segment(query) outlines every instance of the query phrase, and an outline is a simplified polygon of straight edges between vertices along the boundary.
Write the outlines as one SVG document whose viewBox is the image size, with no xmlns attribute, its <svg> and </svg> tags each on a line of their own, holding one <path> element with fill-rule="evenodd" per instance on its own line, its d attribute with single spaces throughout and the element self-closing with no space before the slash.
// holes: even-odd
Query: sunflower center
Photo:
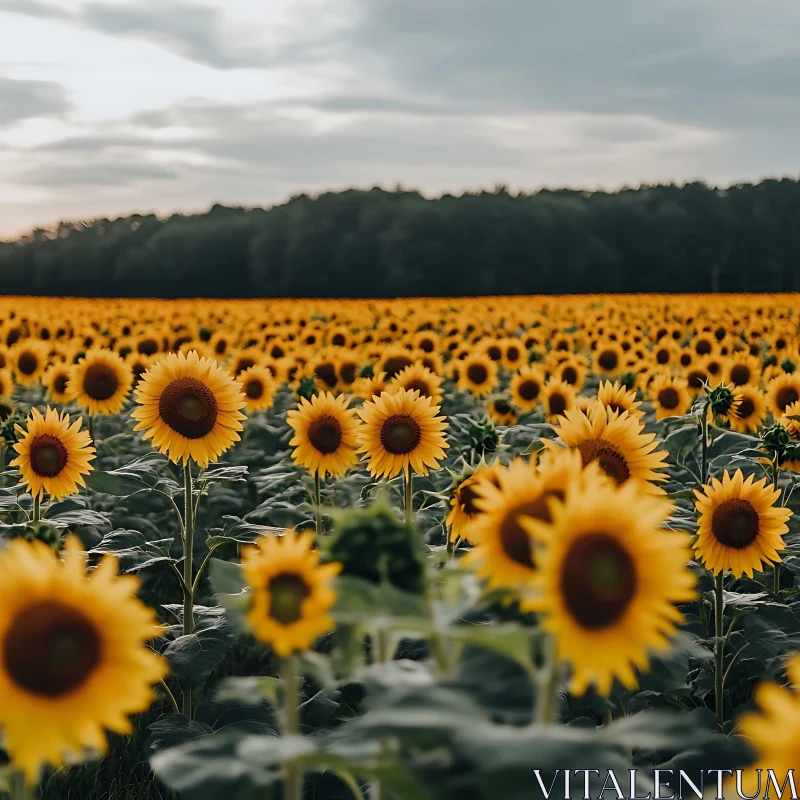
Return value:
<svg viewBox="0 0 800 800">
<path fill-rule="evenodd" d="M 335 366 L 333 363 L 323 363 L 316 366 L 315 371 L 316 377 L 323 381 L 328 387 L 333 388 L 337 382 L 337 378 Z"/>
<path fill-rule="evenodd" d="M 159 346 L 157 341 L 152 338 L 148 338 L 139 342 L 137 346 L 137 352 L 144 355 L 153 355 L 158 352 Z"/>
<path fill-rule="evenodd" d="M 421 397 L 430 397 L 431 395 L 430 387 L 423 381 L 419 380 L 412 380 L 405 384 L 404 387 L 407 391 L 418 391 Z"/>
<path fill-rule="evenodd" d="M 612 371 L 618 366 L 618 356 L 616 352 L 612 350 L 605 350 L 598 356 L 598 363 L 601 368 L 607 371 Z"/>
<path fill-rule="evenodd" d="M 255 365 L 255 360 L 250 357 L 241 357 L 237 362 L 234 374 L 237 376 L 246 370 Z"/>
<path fill-rule="evenodd" d="M 38 360 L 34 354 L 26 352 L 20 355 L 17 361 L 18 371 L 27 376 L 33 375 L 35 373 L 38 366 Z"/>
<path fill-rule="evenodd" d="M 721 544 L 734 549 L 742 549 L 747 547 L 757 538 L 759 530 L 759 517 L 754 507 L 747 501 L 737 498 L 724 501 L 713 512 L 711 525 L 713 534 Z"/>
<path fill-rule="evenodd" d="M 695 347 L 695 352 L 700 355 L 705 355 L 711 353 L 712 347 L 710 341 L 704 339 L 699 341 L 698 341 Z"/>
<path fill-rule="evenodd" d="M 516 347 L 512 346 L 507 349 L 506 354 L 507 359 L 512 362 L 519 360 L 520 356 L 520 350 Z"/>
<path fill-rule="evenodd" d="M 92 364 L 86 370 L 83 380 L 83 387 L 86 394 L 93 399 L 100 401 L 107 400 L 113 396 L 119 387 L 119 380 L 114 370 L 106 364 Z"/>
<path fill-rule="evenodd" d="M 578 377 L 576 369 L 573 367 L 565 367 L 561 374 L 561 377 L 563 381 L 571 385 L 576 385 Z"/>
<path fill-rule="evenodd" d="M 68 384 L 69 379 L 67 375 L 61 374 L 56 377 L 53 384 L 54 388 L 57 393 L 62 394 L 66 392 Z"/>
<path fill-rule="evenodd" d="M 308 431 L 308 437 L 310 442 L 315 449 L 324 454 L 329 454 L 335 452 L 341 444 L 342 436 L 341 426 L 335 418 L 329 415 L 324 415 L 314 420 L 309 426 Z"/>
<path fill-rule="evenodd" d="M 386 360 L 382 368 L 386 373 L 388 379 L 392 378 L 408 366 L 412 365 L 413 361 L 406 356 L 399 355 L 390 357 Z"/>
<path fill-rule="evenodd" d="M 502 357 L 502 352 L 499 346 L 492 345 L 488 348 L 486 352 L 489 358 L 494 361 L 499 361 Z"/>
<path fill-rule="evenodd" d="M 744 397 L 741 401 L 736 411 L 736 416 L 740 419 L 747 419 L 755 412 L 755 405 L 753 401 L 750 397 Z"/>
<path fill-rule="evenodd" d="M 457 500 L 464 514 L 470 516 L 474 516 L 481 513 L 475 504 L 478 495 L 470 484 L 460 486 L 457 493 Z"/>
<path fill-rule="evenodd" d="M 512 411 L 510 403 L 504 399 L 498 399 L 494 401 L 494 408 L 497 413 L 503 415 L 509 414 Z"/>
<path fill-rule="evenodd" d="M 604 533 L 591 533 L 582 537 L 571 546 L 564 560 L 561 576 L 561 590 L 567 610 L 582 627 L 593 630 L 605 628 L 613 624 L 622 617 L 636 593 L 637 579 L 634 563 L 630 555 L 616 539 Z"/>
<path fill-rule="evenodd" d="M 354 382 L 356 378 L 357 365 L 354 363 L 347 363 L 340 366 L 340 376 L 343 382 L 347 384 L 350 384 Z"/>
<path fill-rule="evenodd" d="M 656 353 L 656 362 L 662 365 L 668 363 L 670 356 L 670 351 L 664 348 L 660 348 Z"/>
<path fill-rule="evenodd" d="M 620 414 L 627 410 L 625 406 L 619 404 L 619 403 L 612 401 L 607 404 L 606 408 L 612 412 L 618 414 Z"/>
<path fill-rule="evenodd" d="M 563 415 L 567 407 L 567 402 L 565 397 L 560 393 L 556 392 L 551 394 L 548 401 L 549 410 L 551 415 Z"/>
<path fill-rule="evenodd" d="M 581 442 L 578 446 L 584 467 L 595 460 L 603 472 L 618 484 L 625 482 L 631 475 L 625 456 L 611 444 L 601 439 L 589 439 Z"/>
<path fill-rule="evenodd" d="M 521 382 L 518 388 L 518 395 L 524 400 L 529 402 L 535 400 L 538 396 L 540 392 L 540 384 L 534 380 L 526 380 Z"/>
<path fill-rule="evenodd" d="M 661 390 L 658 394 L 658 402 L 663 408 L 671 410 L 676 408 L 679 403 L 679 394 L 673 387 L 668 387 Z"/>
<path fill-rule="evenodd" d="M 689 386 L 695 389 L 700 389 L 707 378 L 707 374 L 701 370 L 693 370 L 688 374 L 687 379 Z"/>
<path fill-rule="evenodd" d="M 783 412 L 787 406 L 797 401 L 800 397 L 794 387 L 790 386 L 785 386 L 778 391 L 776 397 L 776 403 Z"/>
<path fill-rule="evenodd" d="M 510 509 L 504 517 L 500 525 L 500 544 L 503 551 L 508 558 L 515 562 L 531 569 L 535 567 L 530 533 L 521 525 L 520 518 L 524 516 L 533 518 L 545 522 L 551 522 L 551 516 L 548 504 L 548 497 L 564 497 L 562 492 L 555 490 L 543 492 L 537 499 L 527 501 Z"/>
<path fill-rule="evenodd" d="M 739 386 L 747 384 L 750 380 L 750 368 L 743 364 L 738 364 L 733 366 L 730 372 L 730 379 L 733 384 Z"/>
<path fill-rule="evenodd" d="M 159 401 L 159 413 L 163 421 L 176 432 L 189 439 L 198 439 L 208 434 L 214 427 L 218 414 L 218 403 L 212 391 L 203 383 L 192 377 L 183 377 L 170 382 L 162 392 Z"/>
<path fill-rule="evenodd" d="M 290 625 L 296 622 L 301 618 L 303 601 L 310 595 L 310 590 L 305 581 L 299 575 L 292 573 L 281 573 L 269 580 L 268 589 L 270 596 L 269 616 L 282 625 Z"/>
<path fill-rule="evenodd" d="M 17 614 L 6 633 L 3 654 L 5 670 L 15 684 L 33 694 L 49 698 L 60 697 L 80 687 L 90 676 L 100 662 L 102 653 L 101 639 L 94 625 L 78 610 L 62 605 L 57 601 L 42 601 L 29 606 Z"/>
<path fill-rule="evenodd" d="M 253 400 L 258 399 L 264 394 L 264 388 L 262 382 L 257 379 L 253 379 L 247 382 L 245 391 L 248 398 Z"/>
<path fill-rule="evenodd" d="M 393 414 L 382 425 L 380 435 L 381 443 L 385 450 L 394 455 L 403 455 L 414 451 L 418 446 L 421 440 L 421 429 L 419 424 L 414 418 L 407 414 Z"/>
<path fill-rule="evenodd" d="M 474 384 L 479 385 L 485 383 L 488 378 L 488 371 L 484 364 L 475 363 L 477 364 L 472 364 L 467 367 L 467 378 Z"/>
<path fill-rule="evenodd" d="M 0 422 L 4 422 L 13 412 L 13 408 L 5 402 L 0 401 Z"/>
<path fill-rule="evenodd" d="M 32 441 L 30 445 L 30 461 L 33 471 L 39 476 L 51 478 L 59 474 L 68 463 L 68 453 L 66 447 L 60 439 L 49 434 L 38 434 Z"/>
</svg>

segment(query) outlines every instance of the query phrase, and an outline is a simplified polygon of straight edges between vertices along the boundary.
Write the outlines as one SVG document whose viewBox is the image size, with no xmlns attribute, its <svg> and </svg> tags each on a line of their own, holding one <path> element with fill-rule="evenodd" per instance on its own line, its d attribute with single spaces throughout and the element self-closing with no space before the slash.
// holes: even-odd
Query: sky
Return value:
<svg viewBox="0 0 800 800">
<path fill-rule="evenodd" d="M 373 186 L 417 188 L 428 195 L 504 186 L 529 191 L 545 186 L 602 187 L 696 180 L 725 184 L 800 173 L 800 50 L 800 2 L 794 0 L 323 0 L 0 0 L 0 238 L 10 239 L 34 227 L 53 227 L 57 222 L 146 212 L 201 211 L 215 203 L 268 206 L 298 193 Z"/>
</svg>

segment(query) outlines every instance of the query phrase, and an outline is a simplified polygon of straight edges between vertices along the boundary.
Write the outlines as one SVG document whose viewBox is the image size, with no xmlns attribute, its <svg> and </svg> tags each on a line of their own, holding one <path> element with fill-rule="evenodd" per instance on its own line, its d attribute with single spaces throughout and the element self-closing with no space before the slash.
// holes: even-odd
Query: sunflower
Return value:
<svg viewBox="0 0 800 800">
<path fill-rule="evenodd" d="M 335 592 L 330 583 L 341 570 L 341 563 L 319 564 L 319 553 L 313 549 L 314 538 L 312 532 L 298 533 L 290 529 L 282 536 L 268 535 L 260 538 L 256 547 L 250 547 L 243 553 L 242 569 L 245 580 L 251 588 L 252 598 L 247 620 L 255 638 L 270 645 L 279 657 L 288 658 L 293 652 L 309 649 L 319 636 L 334 628 L 335 624 L 329 613 L 336 600 Z"/>
<path fill-rule="evenodd" d="M 600 383 L 597 398 L 598 402 L 612 413 L 619 415 L 626 411 L 632 416 L 642 416 L 644 412 L 640 410 L 641 402 L 636 400 L 637 393 L 635 389 L 631 390 L 618 382 L 611 383 L 607 380 Z"/>
<path fill-rule="evenodd" d="M 661 420 L 665 418 L 681 416 L 689 412 L 692 402 L 692 397 L 689 391 L 687 381 L 682 378 L 660 374 L 655 376 L 649 386 L 648 390 L 652 399 L 656 414 L 656 420 Z"/>
<path fill-rule="evenodd" d="M 727 418 L 733 430 L 745 433 L 756 433 L 763 424 L 767 414 L 766 400 L 763 392 L 756 387 L 748 384 L 740 387 L 734 393 L 737 400 L 736 406 Z M 787 406 L 786 410 L 789 414 L 792 406 Z M 800 410 L 800 404 L 796 412 Z"/>
<path fill-rule="evenodd" d="M 467 356 L 459 365 L 458 382 L 458 389 L 467 390 L 477 397 L 481 397 L 490 393 L 496 385 L 498 368 L 496 363 L 487 354 L 480 353 Z"/>
<path fill-rule="evenodd" d="M 594 361 L 597 371 L 604 375 L 612 375 L 618 373 L 621 368 L 623 360 L 623 352 L 621 347 L 616 342 L 608 341 L 601 344 L 596 348 Z"/>
<path fill-rule="evenodd" d="M 525 349 L 522 344 L 521 340 L 515 337 L 510 337 L 503 340 L 498 343 L 502 351 L 502 356 L 501 360 L 503 364 L 507 369 L 512 370 L 517 369 L 525 363 L 527 356 Z"/>
<path fill-rule="evenodd" d="M 522 523 L 533 539 L 537 565 L 523 608 L 541 613 L 543 627 L 554 636 L 558 658 L 572 664 L 571 692 L 579 696 L 593 683 L 601 696 L 609 695 L 615 677 L 630 689 L 636 686 L 634 667 L 647 668 L 649 650 L 666 650 L 682 616 L 675 605 L 695 598 L 695 577 L 687 567 L 691 554 L 687 535 L 659 530 L 670 514 L 670 503 L 642 492 L 640 484 L 616 485 L 593 468 L 568 484 L 563 502 L 557 497 L 549 502 L 549 521 L 529 517 Z"/>
<path fill-rule="evenodd" d="M 130 366 L 116 352 L 100 348 L 88 350 L 85 356 L 74 366 L 70 380 L 70 389 L 79 405 L 87 409 L 90 414 L 101 413 L 114 415 L 120 412 L 131 389 L 133 378 Z"/>
<path fill-rule="evenodd" d="M 81 429 L 80 418 L 70 425 L 70 417 L 48 407 L 44 416 L 34 407 L 24 427 L 16 426 L 19 438 L 13 449 L 19 454 L 9 465 L 20 468 L 21 481 L 35 498 L 41 498 L 45 491 L 56 501 L 79 491 L 78 486 L 85 486 L 84 476 L 90 472 L 92 467 L 89 462 L 94 459 L 95 448 L 91 446 L 90 432 Z"/>
<path fill-rule="evenodd" d="M 418 391 L 421 397 L 430 397 L 434 405 L 441 405 L 443 394 L 441 386 L 441 379 L 427 368 L 417 362 L 399 372 L 391 381 L 390 390 L 402 389 Z"/>
<path fill-rule="evenodd" d="M 263 366 L 255 365 L 245 370 L 239 374 L 238 379 L 243 389 L 246 404 L 246 408 L 249 413 L 269 408 L 274 403 L 275 389 L 275 382 L 270 370 Z"/>
<path fill-rule="evenodd" d="M 365 424 L 358 431 L 360 449 L 368 463 L 367 468 L 373 476 L 391 477 L 412 471 L 427 476 L 429 468 L 438 469 L 438 461 L 445 456 L 444 450 L 449 447 L 443 434 L 448 425 L 444 417 L 436 416 L 439 407 L 433 405 L 430 398 L 422 398 L 416 390 L 409 391 L 402 389 L 395 393 L 386 393 L 365 403 L 358 413 Z"/>
<path fill-rule="evenodd" d="M 524 412 L 529 412 L 535 409 L 541 402 L 541 394 L 545 381 L 544 374 L 537 367 L 527 366 L 520 369 L 512 378 L 509 389 L 513 403 Z"/>
<path fill-rule="evenodd" d="M 551 376 L 542 389 L 541 398 L 548 422 L 556 422 L 569 410 L 576 407 L 576 394 L 574 388 L 567 383 Z"/>
<path fill-rule="evenodd" d="M 740 796 L 767 797 L 768 775 L 771 770 L 779 783 L 800 764 L 800 655 L 795 654 L 790 659 L 785 668 L 790 683 L 789 687 L 782 687 L 772 682 L 764 682 L 755 689 L 754 698 L 757 710 L 740 716 L 737 725 L 738 733 L 747 738 L 756 755 L 756 762 L 743 770 Z M 735 782 L 731 777 L 728 796 L 735 796 Z"/>
<path fill-rule="evenodd" d="M 528 518 L 550 521 L 549 498 L 563 497 L 569 482 L 581 473 L 582 465 L 580 459 L 573 453 L 565 451 L 547 459 L 545 469 L 541 470 L 521 459 L 516 459 L 506 468 L 496 470 L 493 481 L 481 481 L 475 485 L 473 503 L 478 513 L 465 529 L 465 534 L 476 546 L 463 557 L 464 564 L 475 568 L 479 577 L 486 580 L 488 589 L 522 587 L 530 581 L 536 568 L 533 540 L 523 523 Z"/>
<path fill-rule="evenodd" d="M 585 384 L 587 369 L 580 357 L 576 356 L 571 356 L 559 361 L 552 369 L 554 376 L 573 387 L 576 392 L 579 392 Z"/>
<path fill-rule="evenodd" d="M 722 481 L 712 477 L 709 485 L 703 485 L 703 491 L 695 490 L 697 511 L 700 515 L 698 533 L 695 549 L 698 557 L 710 572 L 715 573 L 729 571 L 738 578 L 745 574 L 752 578 L 754 570 L 762 571 L 762 564 L 780 562 L 779 551 L 786 547 L 781 536 L 789 530 L 786 523 L 793 513 L 789 510 L 776 505 L 781 491 L 766 485 L 766 477 L 756 482 L 752 474 L 745 480 L 740 469 L 731 477 L 726 469 Z"/>
<path fill-rule="evenodd" d="M 800 376 L 796 373 L 785 373 L 772 379 L 767 386 L 767 403 L 768 407 L 776 419 L 784 414 L 787 406 L 800 400 Z"/>
<path fill-rule="evenodd" d="M 133 430 L 144 430 L 143 439 L 152 439 L 152 444 L 176 463 L 192 460 L 204 469 L 239 440 L 244 416 L 240 411 L 246 404 L 240 385 L 221 369 L 215 361 L 198 357 L 196 351 L 191 351 L 188 355 L 171 353 L 158 359 L 143 376 L 136 390 L 137 408 L 130 414 L 138 423 Z"/>
<path fill-rule="evenodd" d="M 231 355 L 229 363 L 229 370 L 234 378 L 238 378 L 246 370 L 261 363 L 261 354 L 257 351 L 251 348 L 237 351 Z"/>
<path fill-rule="evenodd" d="M 295 433 L 289 444 L 294 449 L 292 455 L 294 463 L 307 469 L 312 474 L 323 477 L 327 474 L 337 477 L 344 475 L 358 460 L 356 452 L 358 423 L 354 410 L 347 409 L 348 398 L 345 394 L 336 397 L 328 391 L 312 396 L 311 402 L 301 397 L 299 408 L 287 411 L 286 421 Z"/>
<path fill-rule="evenodd" d="M 506 395 L 502 394 L 498 394 L 489 398 L 486 404 L 487 414 L 497 425 L 506 426 L 512 426 L 516 424 L 518 420 L 518 413 Z"/>
<path fill-rule="evenodd" d="M 471 469 L 453 487 L 450 502 L 450 510 L 446 519 L 445 523 L 449 531 L 449 541 L 454 542 L 460 539 L 467 539 L 469 526 L 481 513 L 475 502 L 478 496 L 478 486 L 483 481 L 490 481 L 498 486 L 497 472 L 503 468 L 500 462 L 496 461 L 489 465 L 482 464 L 473 470 Z"/>
<path fill-rule="evenodd" d="M 14 374 L 16 383 L 23 386 L 33 384 L 37 382 L 47 366 L 47 346 L 38 339 L 21 339 L 10 348 L 8 354 L 8 363 Z"/>
<path fill-rule="evenodd" d="M 618 416 L 612 416 L 599 404 L 585 413 L 576 408 L 566 411 L 555 430 L 556 434 L 567 447 L 575 448 L 580 452 L 584 465 L 596 460 L 603 472 L 618 483 L 624 483 L 630 479 L 655 482 L 666 480 L 667 476 L 658 471 L 666 467 L 667 452 L 657 450 L 658 444 L 655 440 L 655 434 L 644 434 L 644 424 L 636 417 L 632 417 L 626 412 Z M 556 448 L 561 445 L 551 440 L 545 440 L 545 447 Z"/>
<path fill-rule="evenodd" d="M 42 383 L 46 388 L 49 398 L 55 403 L 63 405 L 71 400 L 73 396 L 70 390 L 69 384 L 72 372 L 72 368 L 68 364 L 62 363 L 53 365 L 47 369 L 42 378 Z"/>
<path fill-rule="evenodd" d="M 14 382 L 11 371 L 7 368 L 0 368 L 0 397 L 11 397 L 14 390 Z"/>
<path fill-rule="evenodd" d="M 42 765 L 61 766 L 69 756 L 80 755 L 87 749 L 102 753 L 106 750 L 105 729 L 129 736 L 134 730 L 127 716 L 147 710 L 153 699 L 152 685 L 167 675 L 168 663 L 145 645 L 162 632 L 154 612 L 135 597 L 139 582 L 134 576 L 117 577 L 117 559 L 106 555 L 97 568 L 86 574 L 86 555 L 74 537 L 67 537 L 63 563 L 49 546 L 16 540 L 0 553 L 0 643 L 4 656 L 0 670 L 0 723 L 11 762 L 24 772 L 29 783 L 36 784 Z"/>
<path fill-rule="evenodd" d="M 388 384 L 386 378 L 386 373 L 380 372 L 371 375 L 359 378 L 356 382 L 353 388 L 354 395 L 365 400 L 370 400 L 374 397 L 378 397 L 388 390 Z"/>
<path fill-rule="evenodd" d="M 132 372 L 132 388 L 136 388 L 143 375 L 154 361 L 155 357 L 137 353 L 132 351 L 125 358 Z"/>
<path fill-rule="evenodd" d="M 749 353 L 739 352 L 730 357 L 725 364 L 723 382 L 735 386 L 741 386 L 758 383 L 761 370 L 761 365 L 759 359 L 752 356 Z"/>
</svg>

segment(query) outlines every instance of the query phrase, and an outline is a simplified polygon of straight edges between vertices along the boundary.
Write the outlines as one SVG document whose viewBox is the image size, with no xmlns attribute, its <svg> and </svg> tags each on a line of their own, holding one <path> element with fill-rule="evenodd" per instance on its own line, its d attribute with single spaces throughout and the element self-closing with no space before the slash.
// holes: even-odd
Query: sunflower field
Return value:
<svg viewBox="0 0 800 800">
<path fill-rule="evenodd" d="M 800 786 L 800 492 L 800 331 L 795 297 L 777 295 L 591 295 L 393 300 L 109 300 L 0 298 L 0 797 L 51 800 L 427 800 L 512 800 L 545 797 L 646 797 L 658 783 L 667 798 L 681 779 L 698 796 L 755 798 Z"/>
</svg>

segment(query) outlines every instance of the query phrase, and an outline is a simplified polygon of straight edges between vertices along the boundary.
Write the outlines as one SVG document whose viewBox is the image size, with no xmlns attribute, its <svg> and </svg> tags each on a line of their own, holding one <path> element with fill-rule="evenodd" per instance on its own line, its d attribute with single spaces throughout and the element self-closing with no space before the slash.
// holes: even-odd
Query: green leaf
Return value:
<svg viewBox="0 0 800 800">
<path fill-rule="evenodd" d="M 206 545 L 210 550 L 227 542 L 236 542 L 244 544 L 249 544 L 257 541 L 260 537 L 268 534 L 283 535 L 284 529 L 270 526 L 256 525 L 236 517 L 225 515 L 223 519 L 223 527 L 209 529 L 209 535 L 206 540 Z"/>
</svg>

